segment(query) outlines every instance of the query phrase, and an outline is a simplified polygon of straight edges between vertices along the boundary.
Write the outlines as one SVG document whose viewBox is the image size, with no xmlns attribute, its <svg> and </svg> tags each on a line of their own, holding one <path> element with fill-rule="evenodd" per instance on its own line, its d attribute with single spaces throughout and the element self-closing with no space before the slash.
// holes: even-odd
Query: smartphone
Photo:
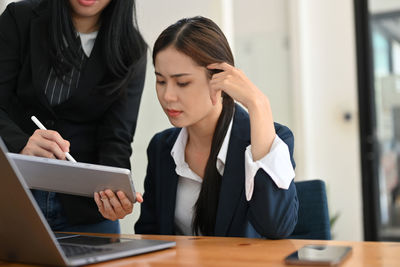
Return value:
<svg viewBox="0 0 400 267">
<path fill-rule="evenodd" d="M 285 264 L 308 265 L 337 265 L 343 261 L 350 253 L 352 249 L 350 246 L 344 246 L 322 245 L 306 245 L 295 252 L 289 255 L 285 259 Z"/>
</svg>

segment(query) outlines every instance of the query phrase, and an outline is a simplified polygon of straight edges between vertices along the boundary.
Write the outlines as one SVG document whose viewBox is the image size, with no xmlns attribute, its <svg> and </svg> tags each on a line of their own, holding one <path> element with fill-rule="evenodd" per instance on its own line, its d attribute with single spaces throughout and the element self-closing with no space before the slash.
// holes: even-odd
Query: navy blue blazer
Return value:
<svg viewBox="0 0 400 267">
<path fill-rule="evenodd" d="M 297 222 L 298 204 L 296 189 L 293 180 L 288 190 L 279 189 L 267 173 L 261 169 L 256 173 L 253 196 L 251 200 L 247 201 L 245 195 L 245 149 L 250 143 L 250 123 L 248 114 L 241 106 L 236 105 L 226 161 L 219 199 L 215 229 L 215 236 L 244 237 L 249 222 L 259 234 L 268 238 L 283 238 L 289 236 L 294 229 Z M 141 205 L 141 212 L 140 217 L 135 226 L 135 232 L 139 234 L 160 234 L 171 235 L 175 234 L 174 218 L 178 178 L 175 171 L 176 165 L 170 153 L 180 132 L 181 128 L 171 128 L 155 135 L 151 141 L 147 150 L 148 158 L 147 173 L 144 184 L 145 188 L 144 201 Z M 294 138 L 292 132 L 285 126 L 275 123 L 275 129 L 278 136 L 288 145 L 293 166 L 295 166 L 293 158 Z"/>
</svg>

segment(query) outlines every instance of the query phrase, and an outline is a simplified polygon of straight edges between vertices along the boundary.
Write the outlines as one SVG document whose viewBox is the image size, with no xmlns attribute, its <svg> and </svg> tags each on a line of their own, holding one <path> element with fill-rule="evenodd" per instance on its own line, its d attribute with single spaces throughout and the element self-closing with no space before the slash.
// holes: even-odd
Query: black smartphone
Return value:
<svg viewBox="0 0 400 267">
<path fill-rule="evenodd" d="M 319 245 L 306 245 L 295 252 L 289 255 L 285 259 L 285 264 L 308 265 L 337 265 L 343 261 L 351 252 L 352 248 L 349 246 L 320 245 Z"/>
</svg>

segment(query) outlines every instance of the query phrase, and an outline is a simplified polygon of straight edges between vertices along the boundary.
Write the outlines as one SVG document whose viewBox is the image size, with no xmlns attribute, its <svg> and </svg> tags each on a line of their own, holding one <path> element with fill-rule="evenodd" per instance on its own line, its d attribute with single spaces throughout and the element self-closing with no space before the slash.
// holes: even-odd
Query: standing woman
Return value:
<svg viewBox="0 0 400 267">
<path fill-rule="evenodd" d="M 139 106 L 144 84 L 147 46 L 137 28 L 134 0 L 27 0 L 16 3 L 11 3 L 0 17 L 0 135 L 11 152 L 65 160 L 65 152 L 69 151 L 77 161 L 127 168 L 130 168 L 131 143 L 135 131 Z M 89 198 L 33 190 L 33 194 L 53 230 L 62 231 L 102 232 L 119 233 L 119 221 L 106 220 L 99 212 L 93 199 Z M 29 118 L 34 114 L 49 130 L 38 130 Z M 126 198 L 122 193 L 118 193 L 123 208 L 127 211 L 132 210 L 131 203 L 125 204 Z"/>
<path fill-rule="evenodd" d="M 156 88 L 159 101 L 174 128 L 168 129 L 154 136 L 148 147 L 148 165 L 140 217 L 135 226 L 135 232 L 141 234 L 240 236 L 254 237 L 283 238 L 291 234 L 297 222 L 298 202 L 294 181 L 293 135 L 289 128 L 274 122 L 268 98 L 239 70 L 234 67 L 234 60 L 228 43 L 223 33 L 213 21 L 202 17 L 195 17 L 180 20 L 163 31 L 156 41 L 153 51 L 153 60 L 157 82 Z M 97 203 L 101 212 L 108 211 L 97 198 Z M 248 111 L 234 102 L 240 102 Z"/>
</svg>

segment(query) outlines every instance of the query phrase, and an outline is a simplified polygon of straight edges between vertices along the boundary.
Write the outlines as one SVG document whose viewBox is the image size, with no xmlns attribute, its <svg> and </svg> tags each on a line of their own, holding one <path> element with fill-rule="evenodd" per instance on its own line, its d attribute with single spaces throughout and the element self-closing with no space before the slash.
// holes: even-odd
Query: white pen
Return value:
<svg viewBox="0 0 400 267">
<path fill-rule="evenodd" d="M 43 124 L 34 116 L 31 116 L 31 120 L 35 123 L 38 128 L 42 130 L 47 130 Z M 74 162 L 78 162 L 67 152 L 65 152 L 66 157 L 69 161 Z"/>
</svg>

